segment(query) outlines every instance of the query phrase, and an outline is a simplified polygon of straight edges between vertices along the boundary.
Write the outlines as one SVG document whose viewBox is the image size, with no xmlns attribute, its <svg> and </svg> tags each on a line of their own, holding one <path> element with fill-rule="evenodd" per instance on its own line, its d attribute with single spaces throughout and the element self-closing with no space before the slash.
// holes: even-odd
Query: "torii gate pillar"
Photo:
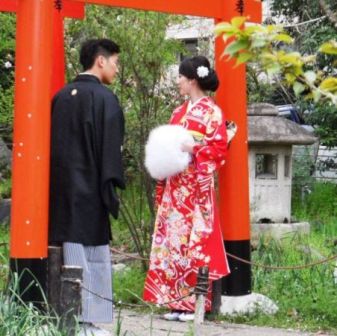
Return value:
<svg viewBox="0 0 337 336">
<path fill-rule="evenodd" d="M 49 0 L 20 0 L 17 7 L 16 58 L 15 81 L 14 126 L 14 135 L 12 185 L 11 236 L 10 252 L 12 260 L 12 269 L 23 269 L 26 263 L 28 267 L 42 282 L 45 277 L 42 266 L 47 255 L 47 235 L 49 188 L 49 142 L 50 114 L 50 98 L 52 59 L 51 55 L 52 51 L 53 15 L 53 2 Z M 33 271 L 31 267 L 30 258 L 36 258 Z M 28 284 L 21 284 L 24 289 Z"/>
<path fill-rule="evenodd" d="M 226 251 L 243 259 L 250 261 L 250 235 L 249 182 L 248 153 L 248 146 L 246 78 L 246 68 L 244 64 L 234 68 L 234 61 L 226 62 L 220 59 L 225 46 L 222 38 L 217 38 L 215 47 L 216 63 L 216 68 L 220 81 L 220 86 L 216 95 L 217 102 L 222 108 L 227 119 L 235 121 L 238 127 L 237 133 L 230 146 L 230 152 L 226 163 L 219 173 L 219 198 L 220 216 L 225 247 Z M 251 268 L 249 264 L 245 264 L 228 256 L 231 273 L 222 279 L 222 294 L 230 296 L 246 295 L 251 293 Z"/>
</svg>

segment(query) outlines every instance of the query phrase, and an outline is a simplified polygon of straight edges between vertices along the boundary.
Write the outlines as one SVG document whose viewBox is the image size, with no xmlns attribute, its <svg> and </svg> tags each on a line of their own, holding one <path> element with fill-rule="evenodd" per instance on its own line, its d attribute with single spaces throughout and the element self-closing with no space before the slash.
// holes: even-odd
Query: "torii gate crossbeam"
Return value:
<svg viewBox="0 0 337 336">
<path fill-rule="evenodd" d="M 207 17 L 224 20 L 239 15 L 249 16 L 251 22 L 261 22 L 261 4 L 260 0 L 244 0 L 243 13 L 238 13 L 237 7 L 238 1 L 236 0 L 195 0 L 191 1 L 187 0 L 171 0 L 167 1 L 163 0 L 73 0 L 79 2 L 126 8 L 130 8 L 142 10 L 157 11 L 166 13 L 198 16 Z"/>
</svg>

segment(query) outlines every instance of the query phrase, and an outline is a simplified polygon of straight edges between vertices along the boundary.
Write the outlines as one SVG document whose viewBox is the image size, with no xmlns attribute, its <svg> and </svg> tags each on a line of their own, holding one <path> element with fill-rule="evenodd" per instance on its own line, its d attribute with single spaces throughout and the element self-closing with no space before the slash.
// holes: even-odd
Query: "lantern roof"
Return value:
<svg viewBox="0 0 337 336">
<path fill-rule="evenodd" d="M 248 109 L 248 140 L 249 144 L 269 144 L 276 145 L 280 144 L 287 145 L 309 145 L 314 143 L 317 139 L 314 134 L 296 123 L 283 117 L 278 116 L 278 111 L 277 107 L 271 104 L 263 103 L 257 103 L 249 106 Z"/>
</svg>

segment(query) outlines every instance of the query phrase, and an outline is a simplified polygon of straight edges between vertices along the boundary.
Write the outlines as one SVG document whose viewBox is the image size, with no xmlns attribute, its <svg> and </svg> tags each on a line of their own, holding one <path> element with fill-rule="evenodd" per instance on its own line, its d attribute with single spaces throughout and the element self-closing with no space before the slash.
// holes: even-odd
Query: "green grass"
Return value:
<svg viewBox="0 0 337 336">
<path fill-rule="evenodd" d="M 267 316 L 260 313 L 253 316 L 245 316 L 229 319 L 230 321 L 260 325 L 316 331 L 324 330 L 337 335 L 337 286 L 333 274 L 337 260 L 328 263 L 300 270 L 266 270 L 261 268 L 253 267 L 253 291 L 268 296 L 279 306 L 279 312 L 273 316 Z M 252 260 L 257 263 L 276 266 L 283 266 L 302 265 L 314 262 L 325 256 L 337 255 L 336 241 L 337 237 L 337 185 L 325 183 L 316 183 L 312 191 L 302 200 L 295 195 L 293 205 L 293 213 L 297 219 L 310 222 L 311 230 L 309 235 L 297 235 L 280 240 L 261 240 L 257 248 L 252 254 Z"/>
<path fill-rule="evenodd" d="M 145 277 L 145 273 L 140 265 L 136 263 L 122 271 L 115 273 L 113 277 L 114 296 L 114 300 L 116 304 L 142 304 L 142 299 L 141 301 L 144 285 Z"/>
<path fill-rule="evenodd" d="M 6 288 L 0 291 L 0 335 L 9 336 L 66 336 L 70 333 L 65 329 L 60 327 L 60 319 L 46 312 L 42 312 L 30 303 L 23 302 L 18 294 L 18 285 L 20 281 L 16 275 L 11 276 L 11 281 Z M 79 329 L 77 322 L 75 328 Z"/>
<path fill-rule="evenodd" d="M 301 270 L 266 270 L 259 268 L 253 268 L 253 287 L 254 291 L 265 295 L 275 301 L 279 308 L 279 312 L 274 316 L 266 316 L 259 314 L 255 316 L 246 317 L 246 322 L 259 325 L 268 325 L 272 326 L 297 328 L 307 330 L 327 330 L 337 332 L 337 284 L 335 284 L 333 275 L 335 263 L 331 262 L 329 263 L 308 268 Z M 318 253 L 324 256 L 336 254 L 337 250 L 333 245 L 324 245 L 323 241 L 317 238 L 317 233 L 314 233 L 307 237 L 303 236 L 299 236 L 280 242 L 271 241 L 267 245 L 261 244 L 257 250 L 253 254 L 253 260 L 260 263 L 269 265 L 278 266 L 287 265 L 287 266 L 307 264 L 319 260 Z M 304 250 L 309 250 L 310 247 L 315 253 L 305 253 Z M 336 222 L 330 224 L 336 226 Z"/>
</svg>

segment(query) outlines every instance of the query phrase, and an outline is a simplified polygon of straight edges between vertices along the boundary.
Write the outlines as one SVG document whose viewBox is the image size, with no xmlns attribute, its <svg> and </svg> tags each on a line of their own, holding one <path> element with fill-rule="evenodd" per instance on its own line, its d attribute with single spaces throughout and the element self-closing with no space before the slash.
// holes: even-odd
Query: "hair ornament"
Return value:
<svg viewBox="0 0 337 336">
<path fill-rule="evenodd" d="M 208 76 L 209 74 L 209 69 L 207 67 L 203 66 L 198 66 L 197 69 L 197 74 L 199 78 L 204 78 Z"/>
</svg>

